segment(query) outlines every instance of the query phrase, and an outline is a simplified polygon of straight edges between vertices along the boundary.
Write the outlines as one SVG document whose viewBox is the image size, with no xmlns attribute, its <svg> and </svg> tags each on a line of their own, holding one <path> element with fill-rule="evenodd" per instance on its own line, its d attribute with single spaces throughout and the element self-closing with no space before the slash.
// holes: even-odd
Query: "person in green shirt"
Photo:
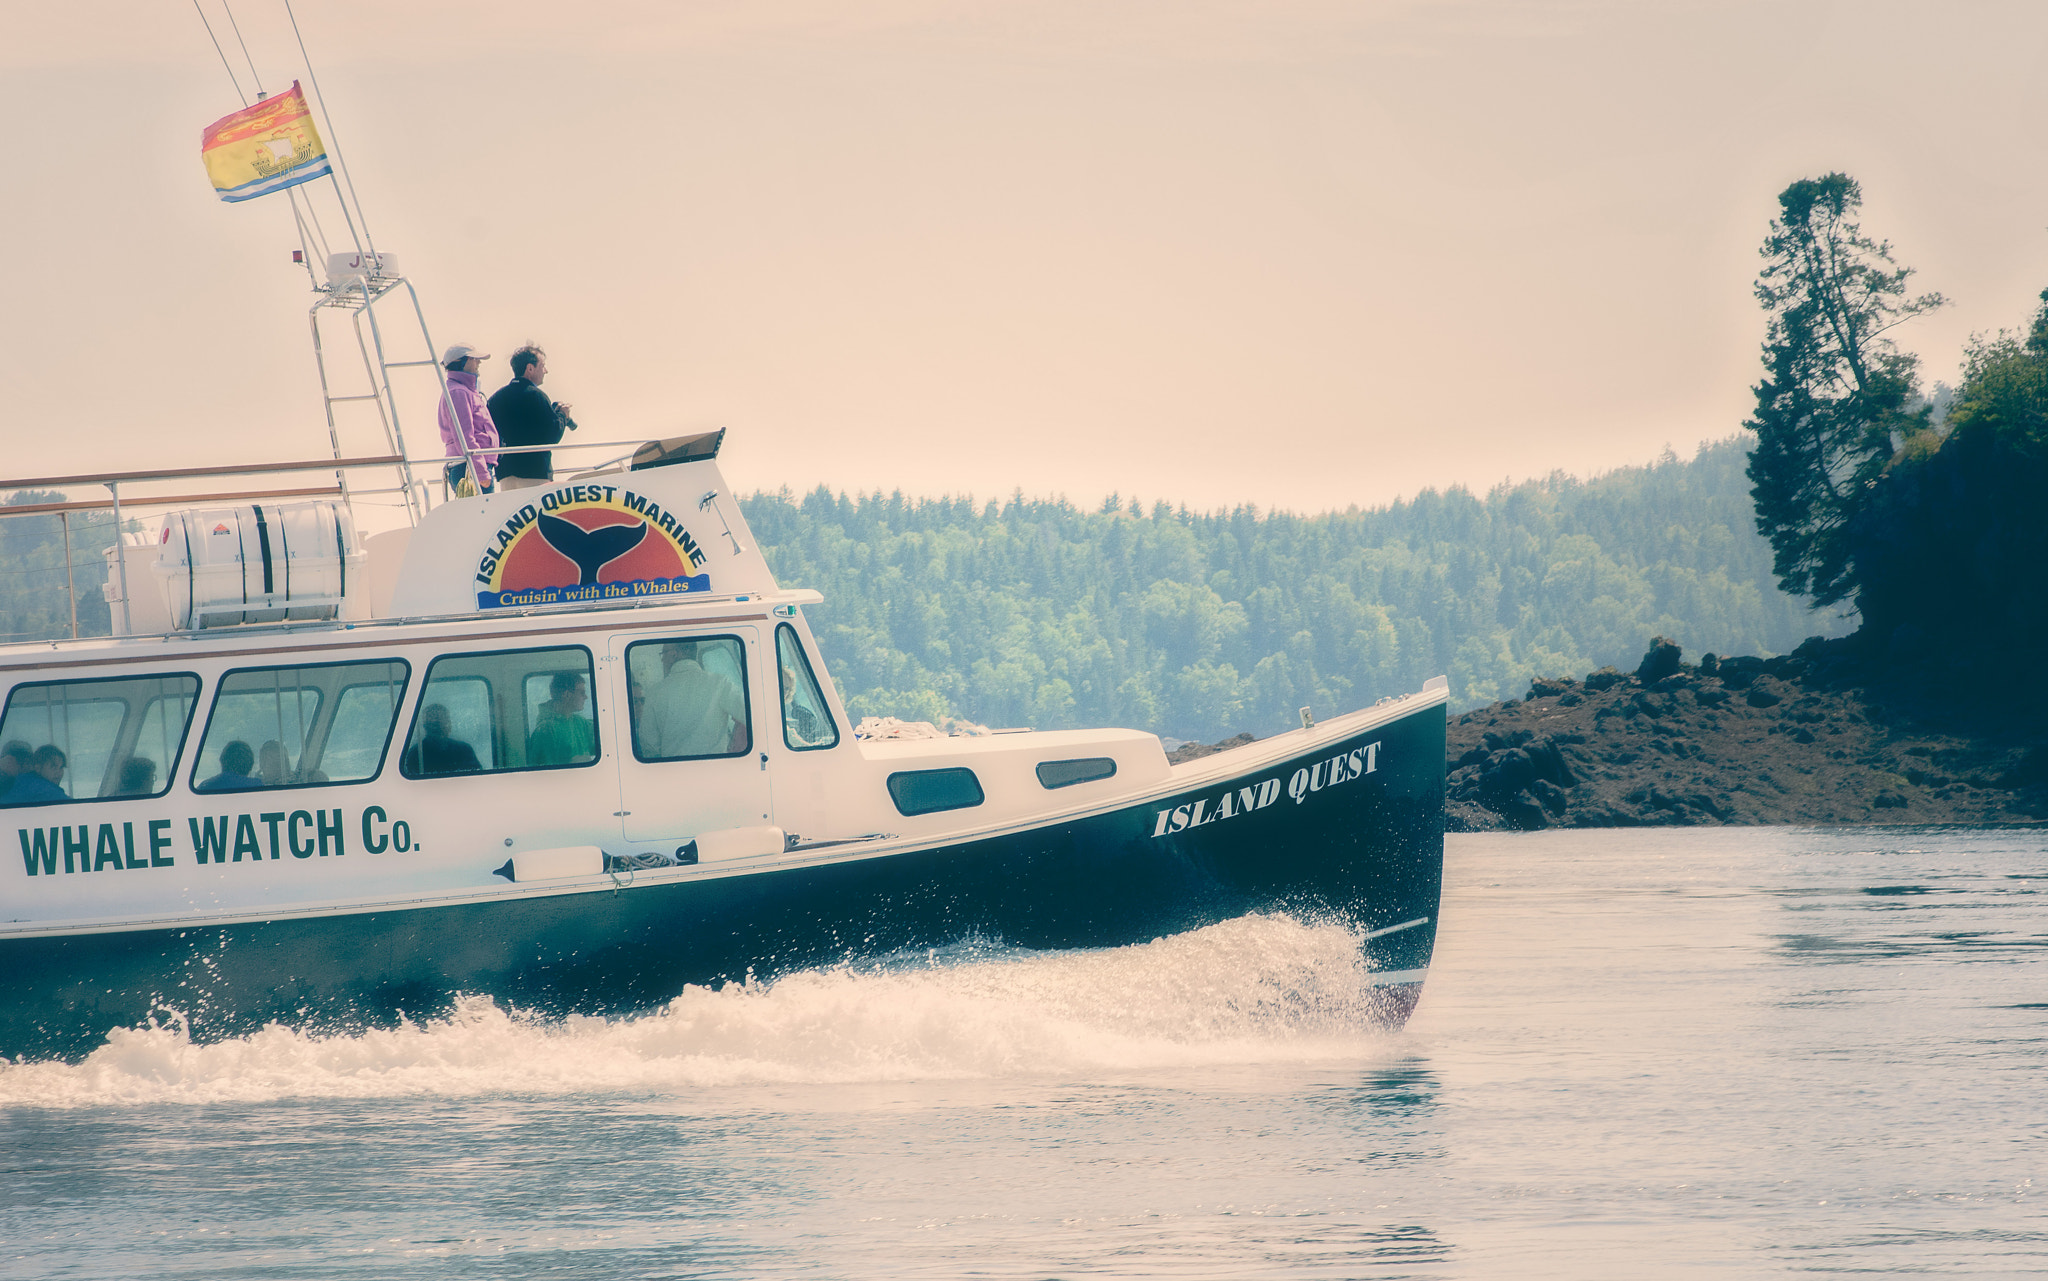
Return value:
<svg viewBox="0 0 2048 1281">
<path fill-rule="evenodd" d="M 580 672 L 556 672 L 550 680 L 550 699 L 541 706 L 538 722 L 528 741 L 527 765 L 546 766 L 585 763 L 597 756 L 597 739 L 594 721 L 581 714 L 588 701 L 587 680 Z"/>
</svg>

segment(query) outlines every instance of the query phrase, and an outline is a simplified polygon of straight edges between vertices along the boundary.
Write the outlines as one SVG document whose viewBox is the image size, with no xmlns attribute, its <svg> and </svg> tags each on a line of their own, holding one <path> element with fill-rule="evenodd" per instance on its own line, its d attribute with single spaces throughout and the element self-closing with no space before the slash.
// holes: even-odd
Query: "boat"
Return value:
<svg viewBox="0 0 2048 1281">
<path fill-rule="evenodd" d="M 1375 1019 L 1399 1027 L 1417 1003 L 1434 945 L 1443 848 L 1445 681 L 1264 739 L 1174 765 L 1158 735 L 1139 729 L 969 731 L 850 718 L 805 613 L 821 595 L 777 582 L 720 467 L 722 430 L 553 446 L 582 461 L 543 486 L 462 496 L 442 468 L 476 461 L 408 450 L 394 374 L 430 369 L 449 394 L 418 297 L 392 254 L 378 252 L 357 209 L 355 253 L 303 251 L 331 457 L 3 480 L 0 490 L 106 488 L 109 498 L 0 508 L 6 517 L 109 508 L 122 539 L 106 553 L 110 634 L 0 645 L 0 847 L 1 1056 L 79 1058 L 120 1028 L 173 1022 L 198 1042 L 242 1035 L 270 1023 L 347 1030 L 433 1016 L 470 994 L 534 1016 L 636 1016 L 684 991 L 980 939 L 1039 950 L 1128 946 L 1260 911 L 1338 922 L 1357 933 Z M 366 379 L 344 386 L 321 332 L 348 324 Z M 384 453 L 349 453 L 350 411 L 375 411 Z M 216 178 L 226 200 L 288 187 L 259 166 L 256 179 Z M 296 82 L 290 94 L 240 112 L 310 121 Z M 405 359 L 385 302 L 416 323 L 426 356 Z M 222 492 L 192 485 L 296 476 L 301 484 Z"/>
<path fill-rule="evenodd" d="M 919 727 L 863 737 L 847 713 L 804 613 L 819 594 L 777 584 L 718 465 L 719 433 L 645 444 L 630 458 L 537 488 L 440 502 L 412 529 L 364 540 L 340 500 L 173 510 L 115 557 L 130 568 L 130 634 L 0 647 L 0 740 L 60 750 L 55 797 L 6 808 L 0 1054 L 79 1056 L 114 1028 L 176 1018 L 198 1039 L 240 1035 L 271 1021 L 342 1027 L 431 1015 L 465 992 L 538 1014 L 623 1015 L 658 1007 L 691 984 L 715 984 L 978 937 L 1036 949 L 1129 945 L 1261 910 L 1337 918 L 1357 929 L 1389 1024 L 1413 1008 L 1431 957 L 1442 861 L 1445 684 L 1175 766 L 1155 734 L 1122 728 L 939 735 Z"/>
</svg>

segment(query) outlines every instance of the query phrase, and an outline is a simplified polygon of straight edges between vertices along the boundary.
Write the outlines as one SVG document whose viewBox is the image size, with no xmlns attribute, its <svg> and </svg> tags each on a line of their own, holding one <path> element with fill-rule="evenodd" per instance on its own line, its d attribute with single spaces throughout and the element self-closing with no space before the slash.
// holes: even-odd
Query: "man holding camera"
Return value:
<svg viewBox="0 0 2048 1281">
<path fill-rule="evenodd" d="M 552 445 L 561 441 L 565 429 L 574 430 L 576 425 L 569 413 L 569 405 L 552 402 L 540 388 L 548 373 L 545 352 L 535 344 L 526 344 L 509 358 L 514 379 L 489 397 L 488 406 L 491 421 L 496 425 L 500 446 Z M 497 461 L 497 482 L 504 490 L 538 487 L 552 483 L 552 451 L 501 454 Z"/>
</svg>

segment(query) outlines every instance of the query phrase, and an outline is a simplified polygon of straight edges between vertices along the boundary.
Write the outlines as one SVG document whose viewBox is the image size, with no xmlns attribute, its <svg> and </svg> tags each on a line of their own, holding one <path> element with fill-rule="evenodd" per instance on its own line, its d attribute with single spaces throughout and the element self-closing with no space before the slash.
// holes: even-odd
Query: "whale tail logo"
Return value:
<svg viewBox="0 0 2048 1281">
<path fill-rule="evenodd" d="M 588 531 L 570 521 L 543 513 L 538 518 L 539 532 L 548 545 L 576 565 L 579 575 L 578 586 L 595 585 L 604 566 L 638 547 L 647 535 L 648 526 L 645 520 L 632 525 L 612 525 Z"/>
</svg>

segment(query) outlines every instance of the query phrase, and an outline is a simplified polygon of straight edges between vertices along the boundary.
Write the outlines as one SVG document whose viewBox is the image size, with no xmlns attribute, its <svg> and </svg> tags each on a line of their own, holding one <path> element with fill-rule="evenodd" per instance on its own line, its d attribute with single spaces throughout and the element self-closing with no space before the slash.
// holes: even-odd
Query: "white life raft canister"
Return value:
<svg viewBox="0 0 2048 1281">
<path fill-rule="evenodd" d="M 330 500 L 282 505 L 257 505 L 178 511 L 165 515 L 155 570 L 166 593 L 173 628 L 194 630 L 228 625 L 342 618 L 351 592 L 358 592 L 365 555 L 347 506 Z"/>
</svg>

